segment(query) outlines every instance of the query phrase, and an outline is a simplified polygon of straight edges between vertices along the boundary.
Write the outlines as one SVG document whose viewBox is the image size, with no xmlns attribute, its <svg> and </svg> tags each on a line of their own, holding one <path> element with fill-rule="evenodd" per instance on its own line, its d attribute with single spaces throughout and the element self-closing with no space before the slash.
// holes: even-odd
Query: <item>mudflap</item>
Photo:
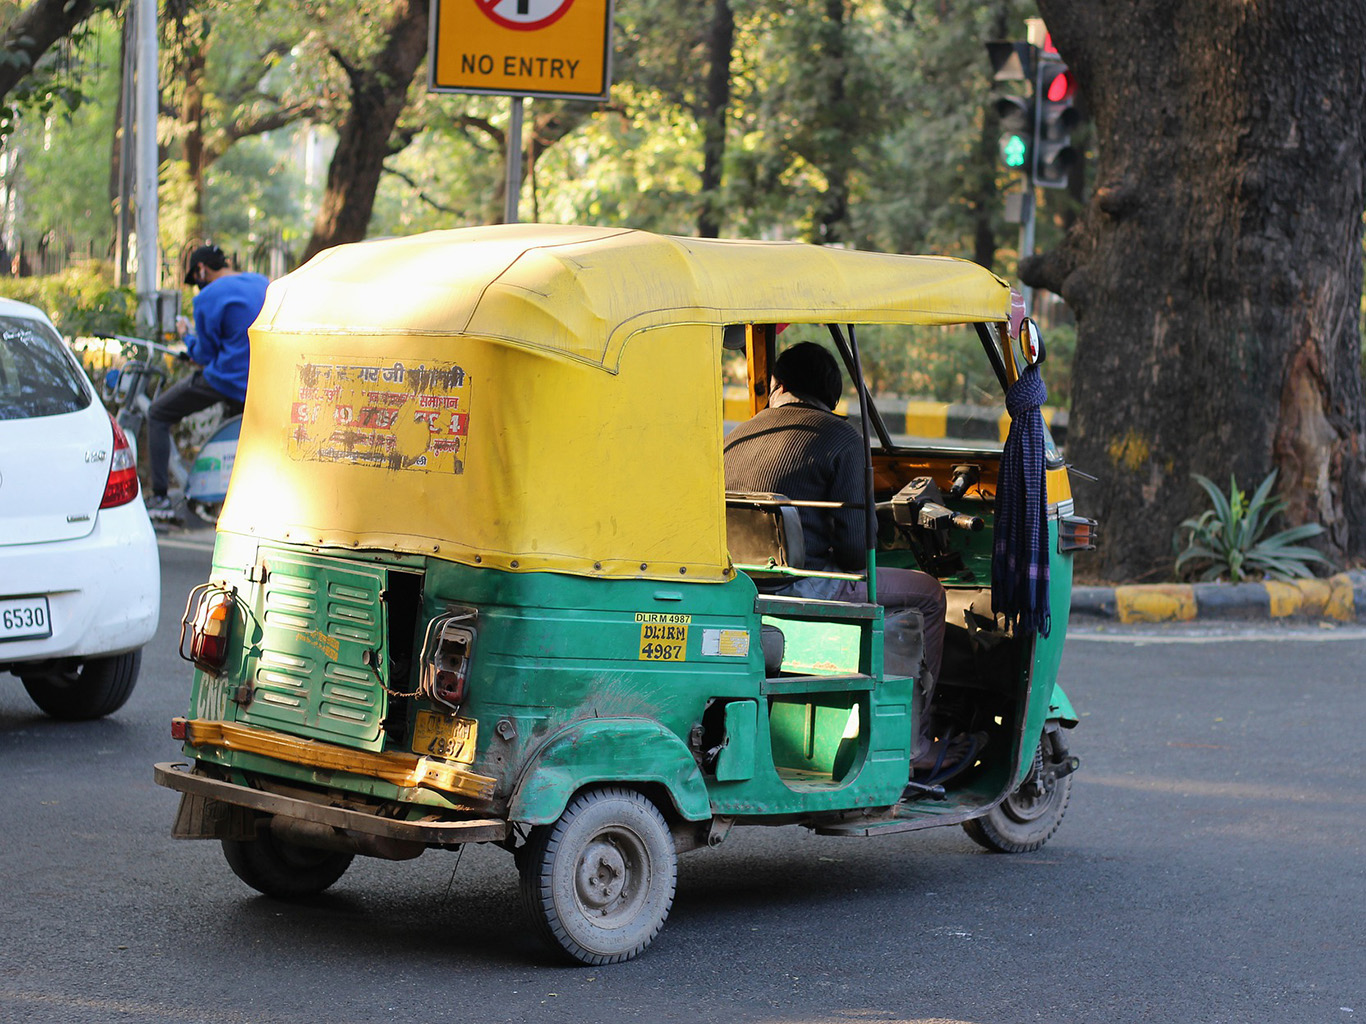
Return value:
<svg viewBox="0 0 1366 1024">
<path fill-rule="evenodd" d="M 254 840 L 257 836 L 256 825 L 259 815 L 250 809 L 226 803 L 199 794 L 182 793 L 176 817 L 172 829 L 172 839 L 223 839 L 243 841 Z"/>
<path fill-rule="evenodd" d="M 1079 723 L 1079 719 L 1069 699 L 1061 687 L 1055 683 L 1048 710 L 1047 719 L 1051 721 L 1055 721 L 1065 728 L 1073 728 Z"/>
</svg>

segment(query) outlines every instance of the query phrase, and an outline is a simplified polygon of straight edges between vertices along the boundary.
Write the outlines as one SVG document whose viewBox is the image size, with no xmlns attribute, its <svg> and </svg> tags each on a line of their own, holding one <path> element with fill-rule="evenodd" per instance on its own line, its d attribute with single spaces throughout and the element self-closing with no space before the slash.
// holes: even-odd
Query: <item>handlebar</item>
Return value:
<svg viewBox="0 0 1366 1024">
<path fill-rule="evenodd" d="M 102 339 L 117 341 L 125 345 L 142 347 L 150 350 L 159 351 L 165 354 L 177 357 L 187 354 L 184 346 L 172 347 L 147 339 L 123 335 L 97 332 L 95 336 Z"/>
<path fill-rule="evenodd" d="M 979 532 L 985 528 L 985 523 L 982 518 L 965 513 L 957 512 L 939 503 L 929 501 L 919 502 L 915 517 L 916 525 L 929 529 L 954 528 L 969 532 Z M 890 501 L 883 501 L 876 504 L 878 511 L 893 512 L 894 504 Z"/>
<path fill-rule="evenodd" d="M 956 512 L 946 506 L 928 501 L 922 504 L 919 517 L 921 525 L 937 529 L 948 526 L 969 532 L 980 532 L 985 526 L 984 520 L 979 517 Z"/>
</svg>

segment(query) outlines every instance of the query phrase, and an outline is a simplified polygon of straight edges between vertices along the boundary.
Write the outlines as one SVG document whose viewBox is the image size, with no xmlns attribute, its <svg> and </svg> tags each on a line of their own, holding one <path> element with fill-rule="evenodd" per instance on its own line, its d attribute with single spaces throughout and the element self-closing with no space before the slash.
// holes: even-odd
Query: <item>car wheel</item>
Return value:
<svg viewBox="0 0 1366 1024">
<path fill-rule="evenodd" d="M 260 828 L 256 839 L 247 841 L 222 840 L 221 845 L 230 869 L 245 883 L 262 894 L 285 900 L 308 897 L 323 892 L 341 878 L 354 858 L 354 854 L 301 846 L 277 838 L 266 828 Z"/>
<path fill-rule="evenodd" d="M 31 673 L 20 672 L 20 678 L 28 694 L 41 710 L 52 717 L 67 720 L 85 720 L 103 717 L 121 708 L 130 697 L 140 671 L 141 649 L 121 654 L 87 659 L 70 669 Z"/>
<path fill-rule="evenodd" d="M 522 898 L 541 935 L 551 948 L 582 964 L 602 965 L 627 961 L 642 952 L 661 929 L 671 907 L 676 885 L 676 849 L 667 824 L 655 805 L 638 792 L 610 786 L 578 794 L 555 823 L 533 829 L 520 861 Z"/>
</svg>

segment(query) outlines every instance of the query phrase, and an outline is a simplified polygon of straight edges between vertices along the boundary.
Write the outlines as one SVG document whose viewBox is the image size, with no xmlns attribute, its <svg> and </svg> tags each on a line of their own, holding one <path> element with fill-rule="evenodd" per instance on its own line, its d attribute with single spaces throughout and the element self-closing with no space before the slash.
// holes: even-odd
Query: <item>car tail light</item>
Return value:
<svg viewBox="0 0 1366 1024">
<path fill-rule="evenodd" d="M 1082 550 L 1094 550 L 1096 546 L 1098 527 L 1096 520 L 1074 515 L 1066 515 L 1059 518 L 1058 539 L 1059 552 L 1066 552 Z"/>
<path fill-rule="evenodd" d="M 235 593 L 221 584 L 209 583 L 197 586 L 190 592 L 185 612 L 182 617 L 179 650 L 180 656 L 202 670 L 216 676 L 222 674 L 228 658 L 228 647 L 235 604 Z M 186 647 L 187 637 L 189 642 L 188 653 Z"/>
<path fill-rule="evenodd" d="M 475 627 L 476 613 L 470 608 L 434 618 L 429 624 L 423 646 L 420 691 L 436 702 L 457 711 L 467 701 L 470 663 L 476 634 Z"/>
<path fill-rule="evenodd" d="M 101 509 L 121 506 L 134 500 L 139 495 L 139 481 L 136 464 L 136 457 L 124 431 L 111 415 L 110 420 L 113 430 L 113 440 L 114 444 L 110 470 L 100 505 Z"/>
</svg>

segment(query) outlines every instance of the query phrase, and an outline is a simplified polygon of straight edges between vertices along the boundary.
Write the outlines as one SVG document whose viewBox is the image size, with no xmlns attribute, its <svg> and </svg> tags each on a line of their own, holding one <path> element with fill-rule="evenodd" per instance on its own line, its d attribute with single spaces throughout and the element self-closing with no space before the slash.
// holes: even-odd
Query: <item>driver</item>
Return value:
<svg viewBox="0 0 1366 1024">
<path fill-rule="evenodd" d="M 784 350 L 773 366 L 768 407 L 729 433 L 724 444 L 726 490 L 779 493 L 791 499 L 842 502 L 843 509 L 800 508 L 808 570 L 862 572 L 866 566 L 864 495 L 865 446 L 861 434 L 833 411 L 842 391 L 842 375 L 833 354 L 814 342 L 801 342 Z M 923 618 L 925 643 L 924 666 L 919 683 L 927 710 L 941 666 L 945 624 L 946 598 L 944 588 L 934 576 L 916 569 L 878 568 L 876 600 L 887 610 L 917 609 Z M 912 768 L 943 773 L 953 766 L 955 752 L 965 757 L 981 748 L 981 738 L 971 743 L 934 741 L 928 713 L 919 715 L 920 732 L 912 751 Z M 867 601 L 867 582 L 805 577 L 778 592 L 786 595 L 826 600 Z"/>
</svg>

